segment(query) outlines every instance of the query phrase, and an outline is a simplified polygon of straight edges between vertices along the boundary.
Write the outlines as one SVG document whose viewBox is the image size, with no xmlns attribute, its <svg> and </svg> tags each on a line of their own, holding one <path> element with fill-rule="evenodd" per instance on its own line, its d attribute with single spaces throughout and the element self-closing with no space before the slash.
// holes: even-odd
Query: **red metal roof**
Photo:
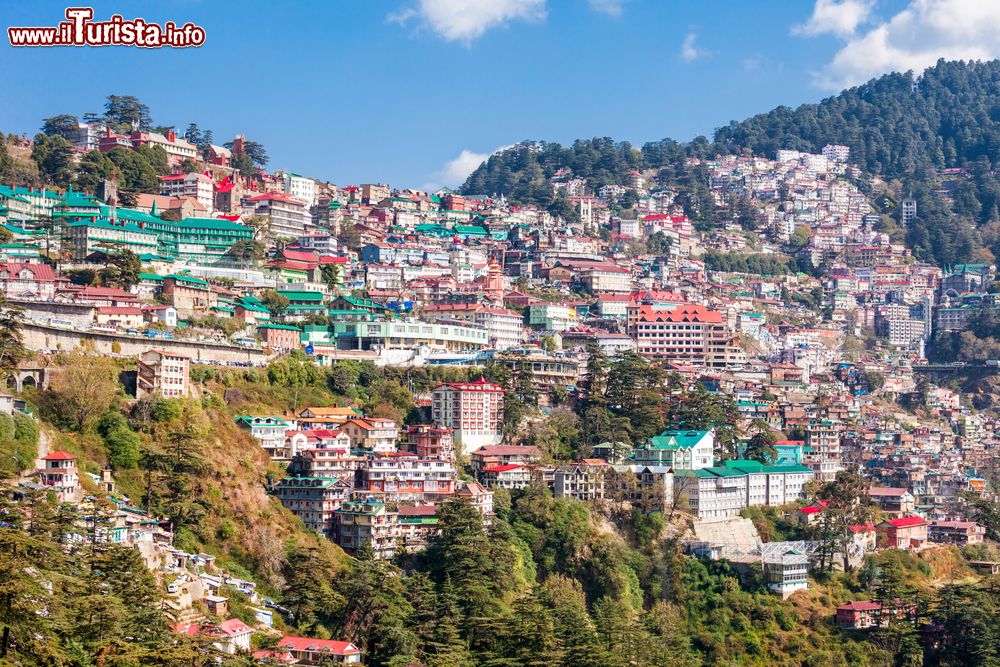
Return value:
<svg viewBox="0 0 1000 667">
<path fill-rule="evenodd" d="M 912 527 L 924 525 L 927 525 L 927 521 L 918 516 L 907 516 L 893 519 L 889 519 L 885 522 L 896 528 Z"/>
</svg>

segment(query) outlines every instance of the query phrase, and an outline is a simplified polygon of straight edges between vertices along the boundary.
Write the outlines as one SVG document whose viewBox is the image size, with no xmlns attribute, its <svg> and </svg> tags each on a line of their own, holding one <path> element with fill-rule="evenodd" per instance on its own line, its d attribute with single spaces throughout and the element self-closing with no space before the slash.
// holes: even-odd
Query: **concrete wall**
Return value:
<svg viewBox="0 0 1000 667">
<path fill-rule="evenodd" d="M 62 319 L 72 322 L 75 327 L 86 328 L 93 322 L 96 309 L 94 305 L 88 304 L 68 303 L 10 299 L 10 303 L 22 309 L 26 319 L 47 323 L 50 318 Z"/>
<path fill-rule="evenodd" d="M 204 362 L 241 362 L 264 363 L 275 354 L 261 349 L 248 349 L 219 343 L 165 339 L 90 331 L 78 331 L 59 328 L 28 321 L 22 325 L 24 344 L 29 350 L 50 350 L 71 351 L 82 345 L 97 353 L 125 357 L 136 356 L 150 349 L 159 349 L 189 356 L 193 363 Z"/>
</svg>

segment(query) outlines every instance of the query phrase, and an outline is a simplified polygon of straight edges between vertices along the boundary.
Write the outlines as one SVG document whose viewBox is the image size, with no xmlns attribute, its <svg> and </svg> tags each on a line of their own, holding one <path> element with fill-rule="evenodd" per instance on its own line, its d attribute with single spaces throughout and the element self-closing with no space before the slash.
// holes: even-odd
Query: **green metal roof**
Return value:
<svg viewBox="0 0 1000 667">
<path fill-rule="evenodd" d="M 668 450 L 689 449 L 698 444 L 710 431 L 665 431 L 659 435 L 651 437 L 649 441 L 652 449 Z"/>
<path fill-rule="evenodd" d="M 323 298 L 322 292 L 303 290 L 291 290 L 277 289 L 276 291 L 290 300 L 297 301 L 309 301 L 322 302 Z"/>
<path fill-rule="evenodd" d="M 298 332 L 302 331 L 297 327 L 289 325 L 275 324 L 264 324 L 259 326 L 258 324 L 257 329 L 269 329 L 286 330 Z"/>
<path fill-rule="evenodd" d="M 170 274 L 164 278 L 172 278 L 179 282 L 183 282 L 195 284 L 204 286 L 208 287 L 208 282 L 202 279 L 194 277 L 189 275 L 181 274 Z"/>
</svg>

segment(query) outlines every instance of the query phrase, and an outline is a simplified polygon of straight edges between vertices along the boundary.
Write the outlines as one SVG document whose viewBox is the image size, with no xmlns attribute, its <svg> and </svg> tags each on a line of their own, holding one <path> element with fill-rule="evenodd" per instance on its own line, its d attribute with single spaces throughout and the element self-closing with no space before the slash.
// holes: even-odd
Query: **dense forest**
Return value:
<svg viewBox="0 0 1000 667">
<path fill-rule="evenodd" d="M 994 167 L 1000 159 L 1000 62 L 941 62 L 918 76 L 911 72 L 888 74 L 823 101 L 794 108 L 782 107 L 717 129 L 712 142 L 701 136 L 687 143 L 666 139 L 637 147 L 607 138 L 575 141 L 569 148 L 552 143 L 525 142 L 494 154 L 468 177 L 461 191 L 468 193 L 502 193 L 516 200 L 550 206 L 556 197 L 548 180 L 562 169 L 569 169 L 595 189 L 606 184 L 629 184 L 631 169 L 654 171 L 657 184 L 678 189 L 688 214 L 698 222 L 713 213 L 695 204 L 704 185 L 696 171 L 685 168 L 684 158 L 750 152 L 772 158 L 780 148 L 818 153 L 826 143 L 850 146 L 852 162 L 887 181 L 895 197 L 914 197 L 918 203 L 918 218 L 904 233 L 916 256 L 946 264 L 972 259 L 980 246 L 1000 255 L 1000 185 Z M 965 168 L 945 194 L 940 185 L 939 170 Z"/>
</svg>

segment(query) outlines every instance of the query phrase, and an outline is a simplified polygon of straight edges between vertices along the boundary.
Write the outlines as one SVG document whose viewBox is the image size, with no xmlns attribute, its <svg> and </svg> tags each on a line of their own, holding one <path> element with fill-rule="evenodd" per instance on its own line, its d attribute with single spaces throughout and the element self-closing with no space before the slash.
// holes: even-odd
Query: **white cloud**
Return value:
<svg viewBox="0 0 1000 667">
<path fill-rule="evenodd" d="M 697 34 L 693 32 L 689 32 L 686 36 L 682 44 L 680 56 L 684 62 L 692 62 L 706 55 L 706 52 L 695 45 L 697 38 Z"/>
<path fill-rule="evenodd" d="M 629 0 L 588 0 L 590 7 L 594 10 L 608 15 L 613 17 L 617 17 L 621 16 L 624 4 Z"/>
<path fill-rule="evenodd" d="M 812 15 L 805 23 L 792 27 L 792 34 L 807 36 L 815 36 L 827 33 L 832 33 L 838 36 L 847 37 L 854 34 L 858 27 L 867 20 L 876 0 L 816 0 Z"/>
<path fill-rule="evenodd" d="M 389 15 L 388 19 L 404 25 L 416 18 L 422 26 L 428 27 L 448 41 L 455 41 L 469 44 L 492 28 L 504 25 L 514 20 L 537 21 L 546 18 L 546 0 L 418 0 L 417 5 Z"/>
<path fill-rule="evenodd" d="M 445 163 L 441 169 L 433 175 L 433 183 L 455 188 L 462 184 L 469 175 L 483 162 L 490 157 L 491 153 L 478 153 L 464 148 L 457 157 Z M 438 185 L 425 189 L 432 190 L 437 189 Z"/>
<path fill-rule="evenodd" d="M 815 83 L 823 88 L 835 91 L 856 85 L 887 72 L 912 70 L 919 73 L 941 58 L 948 60 L 987 60 L 1000 57 L 1000 3 L 990 0 L 911 0 L 909 5 L 886 21 L 863 33 L 850 37 L 830 62 L 815 75 Z"/>
</svg>

